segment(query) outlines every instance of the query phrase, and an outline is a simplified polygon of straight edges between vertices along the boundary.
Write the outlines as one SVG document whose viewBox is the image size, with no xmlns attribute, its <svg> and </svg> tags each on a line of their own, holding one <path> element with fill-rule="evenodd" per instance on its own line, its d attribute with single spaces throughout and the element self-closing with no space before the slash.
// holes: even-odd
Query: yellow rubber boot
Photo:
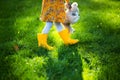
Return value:
<svg viewBox="0 0 120 80">
<path fill-rule="evenodd" d="M 38 46 L 41 47 L 39 46 L 46 48 L 48 50 L 53 50 L 53 47 L 52 47 L 47 44 L 47 36 L 49 35 L 45 34 L 39 34 L 37 35 L 38 41 Z"/>
<path fill-rule="evenodd" d="M 66 44 L 75 44 L 79 42 L 79 40 L 77 39 L 71 39 L 69 33 L 67 29 L 65 29 L 60 32 L 59 33 L 60 37 L 63 39 L 65 45 Z"/>
</svg>

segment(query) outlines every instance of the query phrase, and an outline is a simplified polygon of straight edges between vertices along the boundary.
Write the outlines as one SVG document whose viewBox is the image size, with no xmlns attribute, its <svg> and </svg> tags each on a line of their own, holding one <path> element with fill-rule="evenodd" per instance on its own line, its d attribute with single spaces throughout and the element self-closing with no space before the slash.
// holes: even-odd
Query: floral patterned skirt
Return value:
<svg viewBox="0 0 120 80">
<path fill-rule="evenodd" d="M 65 12 L 64 4 L 64 0 L 43 0 L 42 2 L 42 6 L 41 17 L 40 15 L 41 20 L 47 22 L 47 21 L 54 22 L 61 22 L 61 23 L 65 22 L 66 15 Z"/>
</svg>

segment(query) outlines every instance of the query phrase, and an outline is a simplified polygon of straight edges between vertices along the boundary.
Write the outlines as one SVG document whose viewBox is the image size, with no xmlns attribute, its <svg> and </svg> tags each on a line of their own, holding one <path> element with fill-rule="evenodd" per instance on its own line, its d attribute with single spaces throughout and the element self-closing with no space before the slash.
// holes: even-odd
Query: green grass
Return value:
<svg viewBox="0 0 120 80">
<path fill-rule="evenodd" d="M 81 16 L 81 19 L 75 24 L 73 26 L 76 30 L 76 31 L 72 36 L 73 38 L 77 38 L 81 41 L 78 44 L 70 46 L 65 46 L 62 41 L 55 28 L 54 25 L 49 34 L 48 41 L 49 44 L 56 47 L 56 49 L 52 51 L 49 51 L 43 48 L 37 46 L 37 34 L 39 31 L 40 33 L 46 23 L 39 21 L 39 18 L 41 10 L 41 0 L 1 0 L 0 3 L 0 80 L 119 80 L 120 78 L 120 42 L 120 1 L 118 0 L 71 0 L 71 2 L 75 1 L 79 3 L 80 12 Z"/>
</svg>

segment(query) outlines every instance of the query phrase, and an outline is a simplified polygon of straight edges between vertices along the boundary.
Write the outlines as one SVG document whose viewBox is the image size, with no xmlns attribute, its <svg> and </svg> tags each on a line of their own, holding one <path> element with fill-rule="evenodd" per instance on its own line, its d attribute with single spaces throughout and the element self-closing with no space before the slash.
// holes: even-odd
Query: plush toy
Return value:
<svg viewBox="0 0 120 80">
<path fill-rule="evenodd" d="M 65 3 L 66 11 L 66 19 L 65 23 L 62 24 L 66 27 L 64 28 L 67 28 L 71 34 L 72 33 L 75 31 L 74 28 L 71 27 L 71 23 L 72 24 L 76 23 L 79 19 L 80 18 L 79 14 L 78 3 L 77 2 L 73 2 L 71 5 L 71 7 L 70 7 L 66 4 Z"/>
</svg>

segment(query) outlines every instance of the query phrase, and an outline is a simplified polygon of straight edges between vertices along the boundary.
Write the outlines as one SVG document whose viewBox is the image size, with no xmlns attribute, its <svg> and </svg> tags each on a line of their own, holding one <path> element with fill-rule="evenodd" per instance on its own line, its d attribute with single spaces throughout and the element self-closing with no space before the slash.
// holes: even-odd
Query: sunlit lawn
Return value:
<svg viewBox="0 0 120 80">
<path fill-rule="evenodd" d="M 37 33 L 41 31 L 46 23 L 40 21 L 39 18 L 41 10 L 41 1 L 43 0 L 1 0 L 0 3 L 0 59 L 0 80 L 119 80 L 120 78 L 120 42 L 120 1 L 118 0 L 71 0 L 71 2 L 75 1 L 79 3 L 80 14 L 81 18 L 76 24 L 72 25 L 76 30 L 74 34 L 72 34 L 72 38 L 77 38 L 81 41 L 79 43 L 75 45 L 69 46 L 64 45 L 54 25 L 49 33 L 48 42 L 52 46 L 56 47 L 53 51 L 49 51 L 43 48 L 37 46 Z"/>
</svg>

